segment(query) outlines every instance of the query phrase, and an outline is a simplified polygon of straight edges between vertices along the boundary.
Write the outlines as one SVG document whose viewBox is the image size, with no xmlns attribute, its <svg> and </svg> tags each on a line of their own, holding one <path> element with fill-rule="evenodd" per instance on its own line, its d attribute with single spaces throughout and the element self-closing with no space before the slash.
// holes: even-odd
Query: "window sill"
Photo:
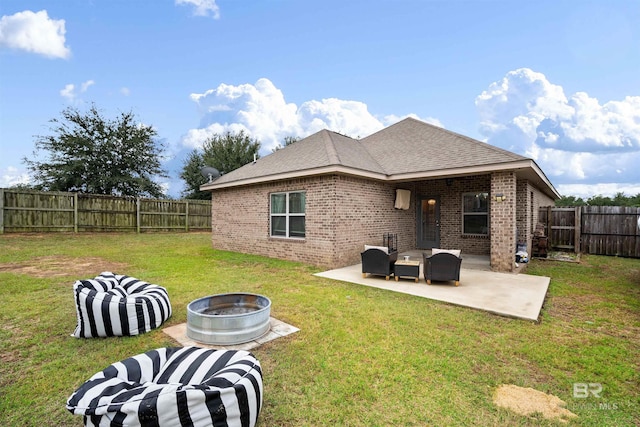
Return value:
<svg viewBox="0 0 640 427">
<path fill-rule="evenodd" d="M 269 240 L 272 241 L 284 241 L 291 242 L 302 243 L 306 242 L 306 238 L 291 237 L 281 236 L 269 236 Z"/>
</svg>

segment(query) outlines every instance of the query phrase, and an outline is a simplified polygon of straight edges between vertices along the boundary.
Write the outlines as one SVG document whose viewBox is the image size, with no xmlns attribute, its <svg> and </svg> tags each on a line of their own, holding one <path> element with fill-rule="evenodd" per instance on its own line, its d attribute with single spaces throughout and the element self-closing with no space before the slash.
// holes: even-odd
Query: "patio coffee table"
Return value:
<svg viewBox="0 0 640 427">
<path fill-rule="evenodd" d="M 407 277 L 414 278 L 417 284 L 419 280 L 419 273 L 420 261 L 416 260 L 397 260 L 394 265 L 394 272 L 395 280 L 398 281 L 400 277 Z"/>
</svg>

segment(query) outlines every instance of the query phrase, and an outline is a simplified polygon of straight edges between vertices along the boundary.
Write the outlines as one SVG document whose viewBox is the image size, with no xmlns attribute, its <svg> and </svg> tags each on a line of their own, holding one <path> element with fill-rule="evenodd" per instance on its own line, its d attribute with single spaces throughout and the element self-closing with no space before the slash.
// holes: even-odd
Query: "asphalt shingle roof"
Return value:
<svg viewBox="0 0 640 427">
<path fill-rule="evenodd" d="M 395 175 L 418 173 L 430 173 L 452 169 L 469 168 L 481 165 L 491 166 L 530 159 L 476 140 L 412 118 L 408 118 L 359 140 L 355 139 L 327 130 L 323 130 L 220 177 L 210 184 L 205 184 L 204 189 L 210 186 L 214 188 L 220 185 L 240 185 L 248 181 L 278 179 L 284 174 L 302 175 L 311 174 L 316 171 L 332 169 L 377 175 L 384 179 L 391 178 Z"/>
<path fill-rule="evenodd" d="M 289 145 L 284 148 L 222 176 L 215 181 L 216 184 L 239 181 L 288 173 L 305 171 L 332 166 L 342 166 L 363 171 L 369 171 L 384 174 L 384 170 L 373 158 L 359 141 L 343 135 L 327 130 L 323 130 L 308 137 Z"/>
<path fill-rule="evenodd" d="M 527 160 L 527 158 L 436 126 L 428 124 L 412 118 L 408 118 L 362 139 L 361 142 L 372 156 L 379 161 L 388 175 L 419 172 L 434 171 L 457 168 L 496 164 L 521 160 Z"/>
</svg>

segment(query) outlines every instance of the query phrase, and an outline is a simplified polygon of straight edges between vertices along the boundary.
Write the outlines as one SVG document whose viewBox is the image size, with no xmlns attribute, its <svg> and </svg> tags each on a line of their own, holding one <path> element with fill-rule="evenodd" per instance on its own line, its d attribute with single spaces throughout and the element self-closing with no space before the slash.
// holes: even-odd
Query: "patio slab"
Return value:
<svg viewBox="0 0 640 427">
<path fill-rule="evenodd" d="M 433 283 L 427 286 L 422 273 L 423 265 L 420 266 L 420 280 L 417 284 L 412 280 L 401 279 L 396 282 L 393 277 L 388 281 L 382 276 L 372 276 L 362 277 L 361 263 L 343 268 L 317 273 L 316 276 L 363 285 L 445 302 L 461 306 L 469 307 L 486 311 L 500 315 L 534 321 L 538 320 L 550 281 L 549 277 L 520 274 L 501 273 L 471 268 L 462 268 L 460 275 L 460 284 L 457 288 L 452 282 Z"/>
</svg>

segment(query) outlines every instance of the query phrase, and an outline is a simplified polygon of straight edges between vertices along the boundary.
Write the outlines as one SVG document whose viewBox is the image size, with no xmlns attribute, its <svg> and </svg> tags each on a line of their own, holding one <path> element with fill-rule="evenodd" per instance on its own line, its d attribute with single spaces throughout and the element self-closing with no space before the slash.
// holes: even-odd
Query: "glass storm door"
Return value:
<svg viewBox="0 0 640 427">
<path fill-rule="evenodd" d="M 421 196 L 419 199 L 417 217 L 417 246 L 421 249 L 425 249 L 438 248 L 440 244 L 440 200 L 438 196 L 430 197 L 425 197 Z"/>
</svg>

